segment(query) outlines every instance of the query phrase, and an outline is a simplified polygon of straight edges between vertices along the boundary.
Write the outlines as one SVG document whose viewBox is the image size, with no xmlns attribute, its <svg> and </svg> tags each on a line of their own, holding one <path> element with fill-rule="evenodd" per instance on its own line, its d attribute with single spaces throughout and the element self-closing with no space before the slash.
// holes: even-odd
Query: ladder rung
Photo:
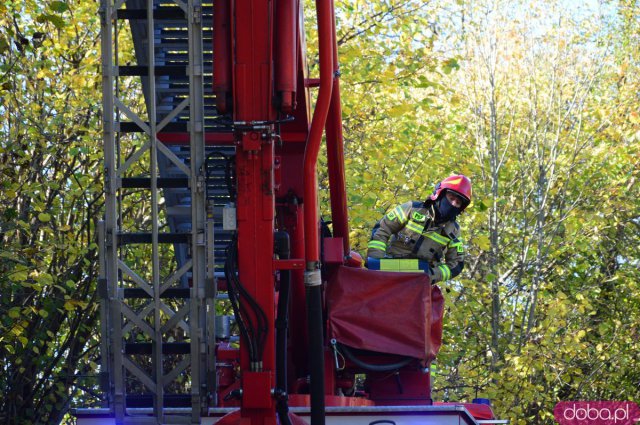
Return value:
<svg viewBox="0 0 640 425">
<path fill-rule="evenodd" d="M 164 38 L 179 39 L 184 40 L 185 43 L 188 43 L 188 39 L 189 35 L 186 21 L 183 27 L 179 28 L 173 28 L 175 27 L 167 28 L 162 28 L 160 36 Z M 205 27 L 202 31 L 203 38 L 210 38 L 213 36 L 213 32 L 211 28 Z"/>
<path fill-rule="evenodd" d="M 188 299 L 190 296 L 190 288 L 168 288 L 162 293 L 161 298 L 174 299 Z M 142 288 L 124 288 L 124 299 L 138 299 L 151 298 L 147 292 Z"/>
<path fill-rule="evenodd" d="M 118 233 L 118 240 L 120 245 L 131 244 L 135 244 L 152 243 L 152 233 Z M 191 233 L 158 233 L 158 243 L 190 243 Z"/>
<path fill-rule="evenodd" d="M 120 127 L 120 132 L 124 133 L 143 132 L 144 130 L 139 127 L 135 122 L 125 121 L 119 123 Z M 187 132 L 187 127 L 186 123 L 173 122 L 168 124 L 163 128 L 163 132 Z"/>
<path fill-rule="evenodd" d="M 176 177 L 174 178 L 157 178 L 157 188 L 189 188 L 189 178 L 182 178 Z M 122 188 L 151 188 L 151 179 L 142 177 L 133 177 L 131 178 L 122 178 Z"/>
<path fill-rule="evenodd" d="M 179 216 L 182 217 L 191 217 L 191 210 L 190 206 L 182 205 L 177 205 L 175 206 L 167 206 L 166 208 L 168 216 L 175 218 Z M 220 213 L 218 219 L 222 220 L 221 219 L 221 215 Z"/>
<path fill-rule="evenodd" d="M 153 11 L 153 18 L 161 20 L 171 19 L 182 20 L 186 20 L 185 14 L 181 8 L 177 7 L 168 7 L 166 8 L 158 8 Z M 147 9 L 119 9 L 117 12 L 117 19 L 126 19 L 135 20 L 140 19 L 147 20 Z"/>
<path fill-rule="evenodd" d="M 162 343 L 162 348 L 163 354 L 189 354 L 191 350 L 191 342 L 183 342 L 177 343 Z M 152 343 L 125 343 L 125 354 L 131 355 L 138 354 L 145 354 L 149 355 L 152 354 Z"/>
<path fill-rule="evenodd" d="M 187 71 L 186 66 L 167 66 L 159 65 L 154 68 L 154 72 L 156 76 L 187 76 Z M 147 76 L 149 67 L 140 65 L 129 65 L 127 66 L 120 66 L 118 72 L 119 76 Z"/>
<path fill-rule="evenodd" d="M 180 42 L 175 41 L 177 42 L 164 42 L 161 44 L 155 44 L 154 48 L 155 46 L 156 51 L 164 49 L 171 50 L 181 49 L 186 50 L 188 49 L 188 41 Z M 203 38 L 203 44 L 206 43 L 212 43 L 212 39 L 210 37 L 208 40 Z M 207 53 L 206 49 L 204 53 Z"/>
<path fill-rule="evenodd" d="M 163 401 L 164 407 L 191 407 L 191 394 L 164 394 Z M 153 394 L 128 394 L 126 397 L 126 403 L 127 407 L 149 407 L 153 406 L 154 396 Z"/>
</svg>

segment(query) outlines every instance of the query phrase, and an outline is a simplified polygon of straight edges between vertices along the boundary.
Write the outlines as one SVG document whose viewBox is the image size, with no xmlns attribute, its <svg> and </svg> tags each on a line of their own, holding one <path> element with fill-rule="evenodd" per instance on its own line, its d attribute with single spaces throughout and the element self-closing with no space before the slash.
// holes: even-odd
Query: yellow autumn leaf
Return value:
<svg viewBox="0 0 640 425">
<path fill-rule="evenodd" d="M 400 104 L 402 105 L 397 105 L 389 109 L 388 113 L 390 117 L 399 117 L 410 111 L 412 109 L 412 105 L 406 104 Z"/>
<path fill-rule="evenodd" d="M 488 236 L 484 235 L 480 235 L 475 239 L 475 243 L 480 249 L 485 251 L 489 250 L 491 245 Z"/>
</svg>

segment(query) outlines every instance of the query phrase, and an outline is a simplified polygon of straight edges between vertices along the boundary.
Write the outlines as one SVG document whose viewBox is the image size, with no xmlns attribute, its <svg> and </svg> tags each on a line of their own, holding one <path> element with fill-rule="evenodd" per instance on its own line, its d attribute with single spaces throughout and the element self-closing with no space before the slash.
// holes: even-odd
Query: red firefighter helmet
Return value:
<svg viewBox="0 0 640 425">
<path fill-rule="evenodd" d="M 457 175 L 453 175 L 446 178 L 435 186 L 433 194 L 428 198 L 435 201 L 444 193 L 448 190 L 452 191 L 466 200 L 466 201 L 462 209 L 466 208 L 471 201 L 472 195 L 472 191 L 471 182 L 468 177 L 461 174 Z"/>
</svg>

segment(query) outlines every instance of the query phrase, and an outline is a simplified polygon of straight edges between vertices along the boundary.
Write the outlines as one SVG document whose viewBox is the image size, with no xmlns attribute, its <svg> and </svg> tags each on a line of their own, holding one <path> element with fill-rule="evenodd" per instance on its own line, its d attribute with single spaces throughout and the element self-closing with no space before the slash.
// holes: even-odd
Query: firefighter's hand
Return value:
<svg viewBox="0 0 640 425">
<path fill-rule="evenodd" d="M 435 280 L 434 279 L 434 272 L 432 267 L 428 262 L 423 260 L 419 260 L 420 269 L 424 271 L 423 272 L 429 276 L 431 281 Z"/>
</svg>

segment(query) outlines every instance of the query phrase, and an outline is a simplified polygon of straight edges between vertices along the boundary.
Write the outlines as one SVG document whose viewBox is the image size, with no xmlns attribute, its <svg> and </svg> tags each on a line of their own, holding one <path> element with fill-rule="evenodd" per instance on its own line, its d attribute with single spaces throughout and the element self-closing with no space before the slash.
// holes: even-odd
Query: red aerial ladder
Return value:
<svg viewBox="0 0 640 425">
<path fill-rule="evenodd" d="M 339 72 L 333 0 L 316 0 L 319 61 L 319 78 L 308 77 L 301 0 L 214 0 L 213 5 L 191 0 L 101 0 L 106 212 L 99 229 L 101 271 L 99 285 L 102 325 L 102 407 L 76 409 L 78 424 L 205 423 L 256 425 L 280 424 L 457 424 L 498 423 L 488 404 L 439 404 L 432 401 L 429 369 L 441 343 L 443 298 L 425 274 L 364 270 L 361 258 L 350 250 L 344 171 Z M 331 229 L 319 219 L 317 158 L 325 134 L 331 206 Z M 136 64 L 122 61 L 119 47 L 128 36 L 135 47 Z M 148 206 L 149 216 L 141 223 L 130 206 Z M 311 90 L 317 90 L 315 105 L 311 108 Z M 229 306 L 234 316 L 219 312 Z"/>
</svg>

